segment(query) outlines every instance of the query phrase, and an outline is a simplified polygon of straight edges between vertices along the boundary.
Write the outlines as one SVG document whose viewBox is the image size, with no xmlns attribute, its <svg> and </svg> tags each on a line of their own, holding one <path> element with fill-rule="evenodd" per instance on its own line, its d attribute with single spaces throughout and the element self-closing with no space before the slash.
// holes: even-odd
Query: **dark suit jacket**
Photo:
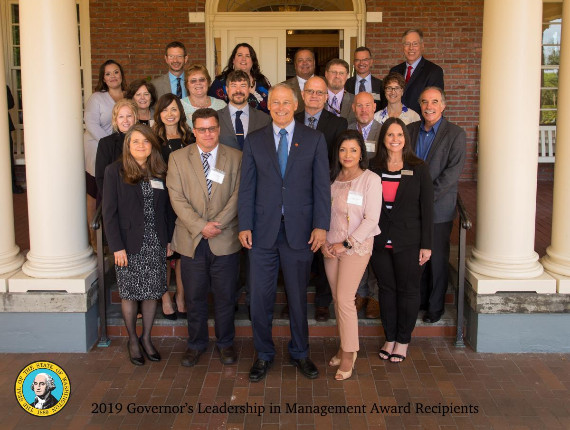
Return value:
<svg viewBox="0 0 570 430">
<path fill-rule="evenodd" d="M 324 135 L 327 144 L 329 161 L 329 165 L 332 164 L 332 158 L 336 141 L 339 135 L 349 127 L 346 119 L 335 115 L 323 109 L 315 130 L 321 131 Z M 295 120 L 300 123 L 304 124 L 305 120 L 305 110 L 295 114 Z"/>
<path fill-rule="evenodd" d="M 97 183 L 98 193 L 98 205 L 100 202 L 100 198 L 102 195 L 104 187 L 104 180 L 105 170 L 107 166 L 118 160 L 122 157 L 124 138 L 125 134 L 120 132 L 116 132 L 99 140 L 96 157 L 95 172 L 95 178 Z"/>
<path fill-rule="evenodd" d="M 379 224 L 381 231 L 380 235 L 375 236 L 374 243 L 374 249 L 383 249 L 388 239 L 392 241 L 394 252 L 411 247 L 418 247 L 422 249 L 431 249 L 432 245 L 433 223 L 433 186 L 427 164 L 423 163 L 412 167 L 404 163 L 404 170 L 411 170 L 414 175 L 402 175 L 397 191 L 395 200 L 391 211 L 387 211 L 383 204 Z M 381 169 L 371 169 L 376 173 L 381 176 Z"/>
<path fill-rule="evenodd" d="M 232 147 L 241 151 L 240 147 L 235 134 L 235 130 L 232 122 L 228 105 L 222 109 L 218 111 L 220 126 L 220 131 L 219 142 L 227 146 Z M 264 112 L 250 107 L 249 110 L 248 134 L 271 123 L 271 117 Z"/>
<path fill-rule="evenodd" d="M 444 89 L 444 80 L 443 71 L 441 67 L 429 61 L 422 57 L 417 67 L 406 86 L 402 99 L 403 104 L 417 112 L 421 117 L 421 112 L 418 99 L 422 91 L 429 86 L 435 86 Z M 392 68 L 389 72 L 395 72 L 399 73 L 405 77 L 407 70 L 405 61 Z"/>
<path fill-rule="evenodd" d="M 242 161 L 241 179 L 238 202 L 239 231 L 252 230 L 253 247 L 268 248 L 274 246 L 280 229 L 282 210 L 284 206 L 284 219 L 287 239 L 290 247 L 296 249 L 307 249 L 311 231 L 315 228 L 328 230 L 330 225 L 331 197 L 326 143 L 323 134 L 296 121 L 284 178 L 281 177 L 272 124 L 267 126 L 248 135 L 245 142 Z"/>
<path fill-rule="evenodd" d="M 375 111 L 376 112 L 380 110 L 387 106 L 387 100 L 384 92 L 383 81 L 371 75 L 372 93 L 376 104 Z M 352 94 L 356 94 L 356 87 L 360 85 L 360 79 L 357 74 L 346 81 L 345 86 L 345 90 Z"/>
<path fill-rule="evenodd" d="M 466 135 L 463 129 L 443 118 L 429 152 L 426 160 L 432 178 L 434 190 L 434 223 L 441 223 L 451 221 L 455 218 L 456 199 L 459 179 L 465 162 L 466 152 Z M 421 121 L 417 121 L 407 126 L 414 151 L 416 149 Z"/>
<path fill-rule="evenodd" d="M 122 177 L 122 160 L 108 166 L 105 171 L 104 186 L 102 208 L 105 231 L 110 251 L 114 252 L 125 249 L 128 254 L 135 254 L 139 252 L 142 246 L 144 231 L 144 216 L 143 209 L 144 201 L 140 184 L 132 185 L 125 183 Z M 169 197 L 165 182 L 161 180 L 164 190 L 153 188 L 154 216 L 155 228 L 161 245 L 165 247 L 171 240 L 174 227 L 174 218 L 169 210 L 168 201 Z"/>
</svg>

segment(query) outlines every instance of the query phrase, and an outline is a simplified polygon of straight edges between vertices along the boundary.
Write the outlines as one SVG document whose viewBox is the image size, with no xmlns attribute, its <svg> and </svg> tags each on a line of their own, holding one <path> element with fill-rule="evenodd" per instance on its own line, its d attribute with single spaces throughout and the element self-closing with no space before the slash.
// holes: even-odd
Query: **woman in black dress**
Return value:
<svg viewBox="0 0 570 430">
<path fill-rule="evenodd" d="M 117 282 L 122 303 L 122 312 L 129 338 L 128 351 L 131 362 L 136 365 L 144 365 L 143 350 L 150 361 L 159 361 L 161 357 L 152 343 L 150 336 L 156 310 L 157 300 L 166 292 L 166 257 L 171 254 L 170 242 L 174 228 L 173 218 L 169 209 L 169 199 L 165 181 L 166 166 L 162 158 L 159 144 L 150 127 L 142 124 L 136 124 L 125 135 L 122 159 L 108 166 L 105 173 L 103 200 L 103 220 L 109 248 L 114 254 Z M 136 332 L 137 310 L 140 301 L 143 326 L 142 335 L 139 340 Z"/>
<path fill-rule="evenodd" d="M 167 93 L 160 97 L 156 106 L 153 129 L 158 139 L 161 149 L 164 162 L 168 165 L 168 160 L 171 153 L 186 146 L 193 141 L 193 136 L 187 122 L 186 116 L 180 100 L 175 94 Z M 176 282 L 176 293 L 174 297 L 176 303 L 174 303 L 168 291 L 162 296 L 162 311 L 166 319 L 175 320 L 179 316 L 186 319 L 186 308 L 180 268 L 180 254 L 174 253 L 169 259 L 167 263 L 167 285 L 170 285 L 171 267 L 171 262 L 174 262 L 174 267 Z"/>
</svg>

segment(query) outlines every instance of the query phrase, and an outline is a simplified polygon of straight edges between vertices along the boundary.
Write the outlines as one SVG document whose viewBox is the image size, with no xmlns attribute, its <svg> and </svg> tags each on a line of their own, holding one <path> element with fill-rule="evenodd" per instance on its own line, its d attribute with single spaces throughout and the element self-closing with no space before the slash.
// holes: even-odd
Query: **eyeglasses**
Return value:
<svg viewBox="0 0 570 430">
<path fill-rule="evenodd" d="M 312 96 L 316 94 L 318 96 L 323 96 L 327 94 L 327 92 L 325 91 L 309 89 L 305 89 L 304 92 L 310 96 Z"/>
<path fill-rule="evenodd" d="M 200 134 L 206 134 L 206 132 L 213 133 L 215 133 L 218 129 L 220 127 L 216 126 L 212 126 L 214 127 L 202 128 L 194 128 L 194 132 L 195 131 Z"/>
<path fill-rule="evenodd" d="M 347 73 L 346 71 L 336 71 L 328 70 L 330 71 L 326 71 L 326 73 L 330 73 L 332 75 L 344 76 L 348 74 Z"/>
<path fill-rule="evenodd" d="M 357 63 L 365 62 L 366 63 L 371 61 L 373 59 L 371 58 L 365 58 L 363 59 L 354 59 L 354 62 Z"/>
<path fill-rule="evenodd" d="M 182 59 L 186 56 L 182 55 L 167 55 L 167 57 L 169 60 L 178 59 Z"/>
<path fill-rule="evenodd" d="M 385 87 L 385 91 L 388 92 L 396 92 L 402 89 L 400 86 L 396 86 L 394 87 Z"/>
<path fill-rule="evenodd" d="M 414 48 L 418 48 L 420 45 L 420 43 L 418 42 L 406 42 L 402 45 L 407 48 L 413 47 Z"/>
<path fill-rule="evenodd" d="M 201 78 L 190 79 L 189 81 L 193 86 L 193 84 L 202 83 L 206 82 L 207 79 L 205 77 L 201 77 Z"/>
</svg>

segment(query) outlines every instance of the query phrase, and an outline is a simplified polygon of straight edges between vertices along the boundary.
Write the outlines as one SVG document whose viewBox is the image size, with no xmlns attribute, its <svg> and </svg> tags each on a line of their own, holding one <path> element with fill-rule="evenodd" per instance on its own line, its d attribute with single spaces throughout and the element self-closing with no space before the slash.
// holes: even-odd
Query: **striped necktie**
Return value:
<svg viewBox="0 0 570 430">
<path fill-rule="evenodd" d="M 182 98 L 182 94 L 181 79 L 180 77 L 177 78 L 177 82 L 176 93 L 177 97 L 181 99 Z"/>
<path fill-rule="evenodd" d="M 208 191 L 208 195 L 211 196 L 212 182 L 209 178 L 208 180 L 208 175 L 210 171 L 210 166 L 208 160 L 211 154 L 209 153 L 204 152 L 203 154 L 202 152 L 202 162 L 205 176 L 206 180 L 206 183 Z"/>
</svg>

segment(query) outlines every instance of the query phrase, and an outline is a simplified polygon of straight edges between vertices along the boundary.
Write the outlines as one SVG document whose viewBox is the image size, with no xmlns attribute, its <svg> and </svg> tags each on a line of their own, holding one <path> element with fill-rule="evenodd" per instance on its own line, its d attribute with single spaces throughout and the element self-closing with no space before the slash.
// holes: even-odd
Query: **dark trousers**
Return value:
<svg viewBox="0 0 570 430">
<path fill-rule="evenodd" d="M 181 256 L 181 272 L 187 310 L 188 334 L 188 348 L 196 350 L 203 350 L 207 348 L 208 342 L 208 293 L 210 289 L 213 295 L 215 312 L 214 312 L 216 343 L 219 348 L 225 348 L 232 345 L 235 335 L 234 317 L 236 289 L 239 271 L 239 252 L 222 256 L 217 256 L 212 253 L 207 239 L 202 239 L 196 249 L 194 257 Z"/>
<path fill-rule="evenodd" d="M 432 248 L 432 254 L 430 259 L 426 264 L 426 268 L 423 274 L 421 282 L 421 308 L 426 309 L 429 314 L 435 316 L 441 316 L 444 312 L 445 296 L 448 286 L 449 261 L 450 245 L 450 238 L 453 225 L 453 221 L 434 224 Z"/>
<path fill-rule="evenodd" d="M 290 356 L 295 359 L 308 358 L 308 336 L 307 303 L 306 295 L 313 255 L 309 248 L 299 250 L 290 248 L 287 239 L 283 221 L 276 241 L 271 248 L 259 248 L 255 246 L 249 251 L 250 275 L 250 302 L 254 345 L 260 360 L 272 361 L 275 355 L 275 348 L 272 338 L 272 327 L 273 313 L 276 295 L 278 273 L 281 264 L 289 306 L 291 338 L 288 347 Z"/>
<path fill-rule="evenodd" d="M 315 279 L 314 277 L 315 283 L 316 291 L 314 303 L 316 307 L 329 307 L 332 301 L 332 294 L 331 290 L 326 274 L 324 264 L 324 258 L 322 252 L 319 251 L 314 254 L 313 269 L 316 274 Z"/>
<path fill-rule="evenodd" d="M 392 249 L 385 248 L 380 250 L 374 250 L 370 261 L 374 272 L 378 280 L 379 290 L 379 298 L 382 324 L 385 332 L 386 341 L 391 342 L 396 341 L 403 344 L 409 343 L 411 339 L 411 334 L 415 326 L 420 304 L 420 281 L 423 269 L 419 264 L 419 248 L 410 248 L 394 253 Z"/>
</svg>

